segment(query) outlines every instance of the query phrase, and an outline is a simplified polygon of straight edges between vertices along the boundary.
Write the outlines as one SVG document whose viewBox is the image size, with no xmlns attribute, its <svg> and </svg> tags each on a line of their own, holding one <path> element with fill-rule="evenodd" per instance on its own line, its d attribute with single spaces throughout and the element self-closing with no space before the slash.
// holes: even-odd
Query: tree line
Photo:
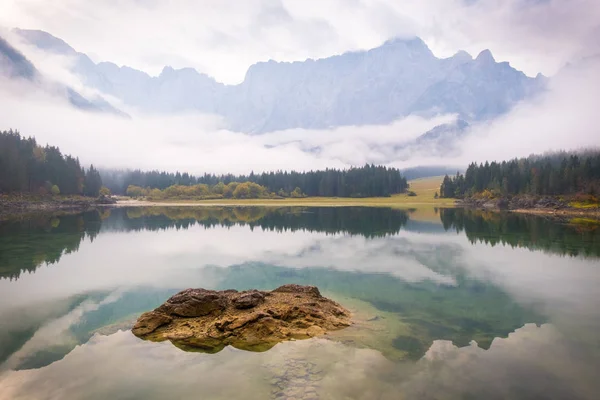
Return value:
<svg viewBox="0 0 600 400">
<path fill-rule="evenodd" d="M 265 187 L 252 182 L 231 182 L 226 185 L 222 181 L 215 185 L 199 184 L 187 186 L 181 185 L 168 186 L 165 190 L 145 188 L 139 186 L 129 185 L 126 191 L 126 195 L 134 198 L 141 197 L 145 197 L 151 200 L 180 199 L 220 199 L 224 198 L 245 199 L 258 199 L 287 197 L 300 198 L 305 196 L 299 188 L 295 188 L 291 193 L 283 192 L 281 189 L 278 194 L 270 191 Z"/>
<path fill-rule="evenodd" d="M 45 147 L 38 145 L 35 139 L 22 137 L 18 131 L 0 131 L 0 193 L 20 192 L 40 194 L 58 194 L 98 196 L 102 185 L 102 181 L 99 171 L 91 165 L 87 170 L 81 167 L 79 160 L 69 155 L 63 155 L 58 147 L 46 145 Z"/>
<path fill-rule="evenodd" d="M 464 174 L 457 173 L 454 177 L 445 176 L 440 188 L 440 197 L 451 198 L 463 198 L 487 191 L 492 195 L 517 195 L 521 194 L 536 195 L 558 195 L 577 194 L 596 195 L 600 194 L 600 150 L 590 150 L 573 154 L 564 152 L 540 156 L 533 156 L 508 161 L 479 164 L 471 163 Z"/>
<path fill-rule="evenodd" d="M 362 167 L 355 167 L 348 169 L 330 169 L 304 172 L 288 171 L 265 172 L 260 174 L 238 175 L 229 174 L 223 175 L 205 174 L 201 176 L 194 176 L 187 173 L 170 173 L 162 171 L 152 171 L 144 172 L 140 170 L 126 171 L 101 171 L 102 178 L 105 185 L 115 194 L 126 194 L 128 187 L 132 186 L 145 189 L 149 194 L 152 189 L 164 190 L 170 187 L 205 185 L 209 188 L 214 187 L 228 186 L 233 183 L 237 185 L 248 182 L 261 186 L 269 192 L 282 197 L 291 197 L 300 194 L 308 196 L 345 197 L 385 197 L 406 191 L 408 187 L 407 181 L 398 169 L 372 165 L 368 164 Z"/>
</svg>

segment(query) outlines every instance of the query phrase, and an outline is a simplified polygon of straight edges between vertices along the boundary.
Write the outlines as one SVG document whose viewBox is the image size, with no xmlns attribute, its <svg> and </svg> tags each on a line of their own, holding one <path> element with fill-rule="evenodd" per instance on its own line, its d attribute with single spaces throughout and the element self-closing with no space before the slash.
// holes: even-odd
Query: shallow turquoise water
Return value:
<svg viewBox="0 0 600 400">
<path fill-rule="evenodd" d="M 131 208 L 60 217 L 44 216 L 0 225 L 0 399 L 100 399 L 175 398 L 232 399 L 299 398 L 314 399 L 481 398 L 518 398 L 595 399 L 600 391 L 597 373 L 600 369 L 600 229 L 574 227 L 535 217 L 474 212 L 457 209 L 437 210 L 434 218 L 419 220 L 418 213 L 380 208 L 294 208 L 271 210 L 263 208 Z M 286 283 L 312 284 L 356 313 L 357 325 L 326 338 L 283 343 L 262 354 L 228 348 L 215 355 L 183 352 L 169 343 L 148 343 L 133 336 L 129 330 L 137 315 L 157 306 L 174 293 L 187 287 L 272 289 Z"/>
</svg>

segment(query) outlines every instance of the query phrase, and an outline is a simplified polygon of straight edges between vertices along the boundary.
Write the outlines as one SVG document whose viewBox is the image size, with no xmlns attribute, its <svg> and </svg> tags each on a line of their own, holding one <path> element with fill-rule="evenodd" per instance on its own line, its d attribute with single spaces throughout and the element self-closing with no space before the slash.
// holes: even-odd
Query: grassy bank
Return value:
<svg viewBox="0 0 600 400">
<path fill-rule="evenodd" d="M 119 200 L 118 205 L 125 206 L 167 206 L 171 205 L 184 206 L 296 206 L 310 207 L 315 206 L 324 207 L 355 206 L 405 208 L 436 207 L 446 207 L 454 205 L 454 199 L 435 199 L 434 195 L 439 189 L 443 177 L 434 177 L 410 181 L 410 190 L 414 192 L 417 196 L 409 196 L 405 194 L 394 195 L 390 197 L 358 198 L 326 197 L 287 198 L 281 199 L 228 199 L 206 200 L 170 200 L 154 201 L 136 200 L 125 198 Z"/>
</svg>

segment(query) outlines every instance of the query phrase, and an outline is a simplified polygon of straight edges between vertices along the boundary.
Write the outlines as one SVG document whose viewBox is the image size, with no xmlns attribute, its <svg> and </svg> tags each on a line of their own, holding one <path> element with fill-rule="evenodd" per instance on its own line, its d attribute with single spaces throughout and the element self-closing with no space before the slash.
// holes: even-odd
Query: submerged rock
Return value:
<svg viewBox="0 0 600 400">
<path fill-rule="evenodd" d="M 313 286 L 292 285 L 282 286 L 270 292 L 254 290 L 240 292 L 233 290 L 218 291 L 202 289 L 187 289 L 174 295 L 155 310 L 141 314 L 132 330 L 133 334 L 143 339 L 155 341 L 169 340 L 175 345 L 185 350 L 215 353 L 229 345 L 241 349 L 255 351 L 265 351 L 281 341 L 293 339 L 303 339 L 324 334 L 328 331 L 341 329 L 351 325 L 350 312 L 335 302 L 322 296 L 317 288 Z"/>
</svg>

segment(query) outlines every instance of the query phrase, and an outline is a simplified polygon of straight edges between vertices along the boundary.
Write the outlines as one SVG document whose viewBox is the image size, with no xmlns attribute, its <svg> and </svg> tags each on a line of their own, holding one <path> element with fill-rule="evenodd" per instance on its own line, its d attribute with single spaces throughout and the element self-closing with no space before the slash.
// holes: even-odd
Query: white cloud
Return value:
<svg viewBox="0 0 600 400">
<path fill-rule="evenodd" d="M 414 0 L 399 2 L 391 0 L 350 1 L 334 0 L 288 0 L 204 1 L 182 0 L 175 2 L 152 0 L 113 0 L 98 2 L 83 0 L 59 0 L 51 2 L 40 0 L 3 0 L 0 25 L 45 30 L 65 40 L 77 49 L 99 60 L 109 60 L 157 74 L 165 64 L 177 67 L 194 67 L 222 81 L 231 83 L 241 81 L 248 67 L 257 61 L 272 59 L 286 61 L 322 57 L 351 50 L 373 48 L 393 36 L 420 35 L 438 55 L 450 55 L 462 48 L 475 54 L 489 47 L 500 60 L 508 60 L 531 75 L 541 71 L 550 75 L 572 57 L 586 54 L 599 37 L 600 3 L 594 0 L 540 0 Z"/>
</svg>

